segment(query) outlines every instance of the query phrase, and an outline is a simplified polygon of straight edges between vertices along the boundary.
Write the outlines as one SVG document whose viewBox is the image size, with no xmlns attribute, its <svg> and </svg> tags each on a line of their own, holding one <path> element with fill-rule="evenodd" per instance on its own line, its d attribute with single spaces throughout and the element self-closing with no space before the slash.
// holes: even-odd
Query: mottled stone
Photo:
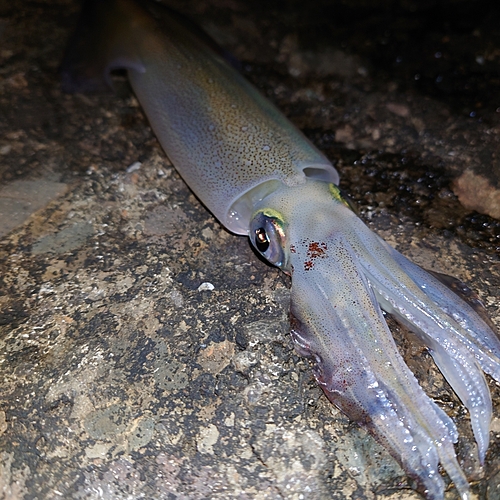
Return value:
<svg viewBox="0 0 500 500">
<path fill-rule="evenodd" d="M 453 189 L 459 200 L 465 207 L 491 216 L 500 220 L 500 190 L 498 186 L 493 186 L 487 178 L 476 174 L 470 170 L 466 170 L 453 182 Z"/>
<path fill-rule="evenodd" d="M 312 378 L 310 364 L 294 353 L 289 336 L 289 279 L 258 259 L 245 239 L 227 233 L 188 190 L 159 147 L 135 99 L 117 79 L 118 95 L 62 95 L 56 73 L 78 4 L 72 0 L 36 2 L 16 0 L 0 6 L 0 177 L 4 191 L 15 182 L 28 182 L 38 190 L 46 178 L 68 186 L 66 191 L 47 198 L 27 220 L 16 222 L 0 242 L 0 499 L 179 499 L 415 500 L 420 498 L 401 469 L 382 447 L 328 402 Z M 497 57 L 486 25 L 434 38 L 435 28 L 426 32 L 415 54 L 401 42 L 413 33 L 406 24 L 425 19 L 427 4 L 400 2 L 398 13 L 385 17 L 385 8 L 363 0 L 341 4 L 349 15 L 336 17 L 337 2 L 294 3 L 286 13 L 266 2 L 174 0 L 170 3 L 196 19 L 243 62 L 242 69 L 332 159 L 342 175 L 341 186 L 351 194 L 368 225 L 420 265 L 466 280 L 479 294 L 494 322 L 499 325 L 500 265 L 497 221 L 463 209 L 451 191 L 450 178 L 496 161 L 500 141 L 493 103 L 481 97 L 497 87 Z M 461 437 L 456 451 L 470 477 L 483 477 L 473 485 L 473 498 L 497 498 L 500 462 L 499 388 L 489 379 L 495 414 L 485 468 L 478 471 L 468 416 L 425 352 L 411 340 L 406 331 L 389 318 L 396 340 L 423 387 L 457 423 Z M 415 66 L 429 71 L 433 64 L 452 64 L 454 53 L 473 82 L 487 87 L 477 99 L 450 101 L 451 93 L 415 86 Z M 396 63 L 391 52 L 406 49 L 408 58 Z M 476 56 L 486 52 L 492 59 L 477 67 Z M 450 52 L 440 59 L 433 56 L 444 43 Z M 476 11 L 488 16 L 487 3 L 480 3 Z M 435 80 L 420 69 L 420 79 Z M 477 118 L 469 116 L 478 101 Z M 445 499 L 457 499 L 452 488 Z M 473 79 L 484 69 L 484 80 Z"/>
<path fill-rule="evenodd" d="M 9 183 L 0 189 L 0 237 L 4 236 L 18 226 L 25 222 L 28 217 L 36 212 L 65 192 L 67 188 L 66 184 L 47 179 L 42 178 L 35 180 L 19 180 Z M 9 154 L 6 148 L 11 146 L 4 146 L 3 153 L 0 149 L 0 154 Z"/>
</svg>

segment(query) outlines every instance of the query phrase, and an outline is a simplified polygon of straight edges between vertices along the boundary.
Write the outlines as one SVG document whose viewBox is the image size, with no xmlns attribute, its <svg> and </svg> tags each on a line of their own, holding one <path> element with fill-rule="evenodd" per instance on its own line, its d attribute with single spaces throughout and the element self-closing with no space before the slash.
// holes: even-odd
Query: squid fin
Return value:
<svg viewBox="0 0 500 500">
<path fill-rule="evenodd" d="M 76 29 L 69 41 L 60 69 L 63 91 L 70 93 L 101 91 L 111 86 L 110 72 L 115 69 L 133 69 L 142 73 L 146 70 L 136 49 L 138 45 L 134 39 L 138 29 L 134 29 L 133 23 L 142 23 L 148 21 L 142 8 L 131 0 L 88 0 L 84 2 Z"/>
<path fill-rule="evenodd" d="M 198 39 L 201 45 L 206 45 L 237 69 L 242 69 L 239 61 L 221 47 L 208 35 L 193 22 L 165 6 L 149 0 L 85 0 L 76 29 L 67 46 L 60 70 L 63 90 L 68 93 L 101 91 L 113 86 L 110 76 L 111 71 L 120 69 L 134 70 L 140 73 L 145 73 L 145 64 L 139 50 L 146 36 L 160 29 L 167 34 L 172 22 L 183 27 Z"/>
</svg>

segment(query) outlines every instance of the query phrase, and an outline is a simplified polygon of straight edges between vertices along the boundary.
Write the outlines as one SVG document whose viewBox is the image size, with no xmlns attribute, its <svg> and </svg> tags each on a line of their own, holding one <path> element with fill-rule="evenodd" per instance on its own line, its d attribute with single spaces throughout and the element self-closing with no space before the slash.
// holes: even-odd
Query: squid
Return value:
<svg viewBox="0 0 500 500">
<path fill-rule="evenodd" d="M 454 422 L 423 390 L 402 358 L 381 311 L 392 314 L 416 334 L 429 351 L 440 371 L 468 410 L 480 460 L 483 464 L 489 441 L 492 403 L 485 372 L 500 383 L 500 341 L 487 320 L 434 276 L 406 259 L 368 228 L 352 210 L 338 189 L 339 175 L 331 162 L 230 64 L 222 51 L 205 35 L 165 7 L 153 1 L 115 0 L 92 0 L 85 3 L 77 30 L 65 56 L 62 74 L 64 89 L 71 91 L 94 90 L 109 82 L 112 69 L 125 69 L 131 85 L 163 149 L 188 186 L 228 231 L 248 237 L 258 253 L 291 277 L 291 334 L 297 352 L 311 360 L 314 377 L 330 401 L 349 417 L 367 429 L 392 454 L 429 500 L 444 499 L 445 483 L 438 467 L 441 463 L 462 499 L 470 498 L 468 481 L 458 462 L 454 448 L 458 435 Z"/>
</svg>

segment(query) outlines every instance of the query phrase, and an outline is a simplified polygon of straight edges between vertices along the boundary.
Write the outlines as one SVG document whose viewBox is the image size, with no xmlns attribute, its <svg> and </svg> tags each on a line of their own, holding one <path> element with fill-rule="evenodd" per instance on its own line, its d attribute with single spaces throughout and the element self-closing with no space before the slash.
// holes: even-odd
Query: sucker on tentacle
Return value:
<svg viewBox="0 0 500 500">
<path fill-rule="evenodd" d="M 260 255 L 291 276 L 292 338 L 299 353 L 312 359 L 314 376 L 328 398 L 351 418 L 363 425 L 382 443 L 416 481 L 429 500 L 441 500 L 444 496 L 444 482 L 437 467 L 442 464 L 463 500 L 469 497 L 469 484 L 456 459 L 454 444 L 459 437 L 452 419 L 426 395 L 399 353 L 382 313 L 381 307 L 411 328 L 428 349 L 443 374 L 470 413 L 480 461 L 485 462 L 492 411 L 491 398 L 483 371 L 500 382 L 500 341 L 489 323 L 435 277 L 412 263 L 374 234 L 353 212 L 338 190 L 338 173 L 325 156 L 225 60 L 212 44 L 181 22 L 178 17 L 153 1 L 115 0 L 92 0 L 85 2 L 81 23 L 66 55 L 63 71 L 65 87 L 75 90 L 91 88 L 108 79 L 111 69 L 125 69 L 131 84 L 165 152 L 191 189 L 226 228 L 237 234 L 247 234 Z"/>
</svg>

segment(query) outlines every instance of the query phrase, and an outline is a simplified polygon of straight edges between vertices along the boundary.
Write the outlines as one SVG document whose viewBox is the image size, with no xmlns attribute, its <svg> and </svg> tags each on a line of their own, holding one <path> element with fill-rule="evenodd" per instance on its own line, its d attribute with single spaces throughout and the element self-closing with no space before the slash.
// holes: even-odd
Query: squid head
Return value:
<svg viewBox="0 0 500 500">
<path fill-rule="evenodd" d="M 407 260 L 368 229 L 349 207 L 334 184 L 309 180 L 295 187 L 284 186 L 266 197 L 257 205 L 249 230 L 250 239 L 262 256 L 292 277 L 291 304 L 292 337 L 298 353 L 312 359 L 315 378 L 328 398 L 347 415 L 365 427 L 378 439 L 415 479 L 428 498 L 442 498 L 444 483 L 438 469 L 439 462 L 445 468 L 463 499 L 468 497 L 468 483 L 456 459 L 453 443 L 457 441 L 457 431 L 453 422 L 424 392 L 400 355 L 381 311 L 381 307 L 394 314 L 417 333 L 428 348 L 442 372 L 469 410 L 481 461 L 487 449 L 491 416 L 491 400 L 482 369 L 499 378 L 498 354 L 500 349 L 497 337 L 474 311 L 438 280 Z"/>
</svg>

